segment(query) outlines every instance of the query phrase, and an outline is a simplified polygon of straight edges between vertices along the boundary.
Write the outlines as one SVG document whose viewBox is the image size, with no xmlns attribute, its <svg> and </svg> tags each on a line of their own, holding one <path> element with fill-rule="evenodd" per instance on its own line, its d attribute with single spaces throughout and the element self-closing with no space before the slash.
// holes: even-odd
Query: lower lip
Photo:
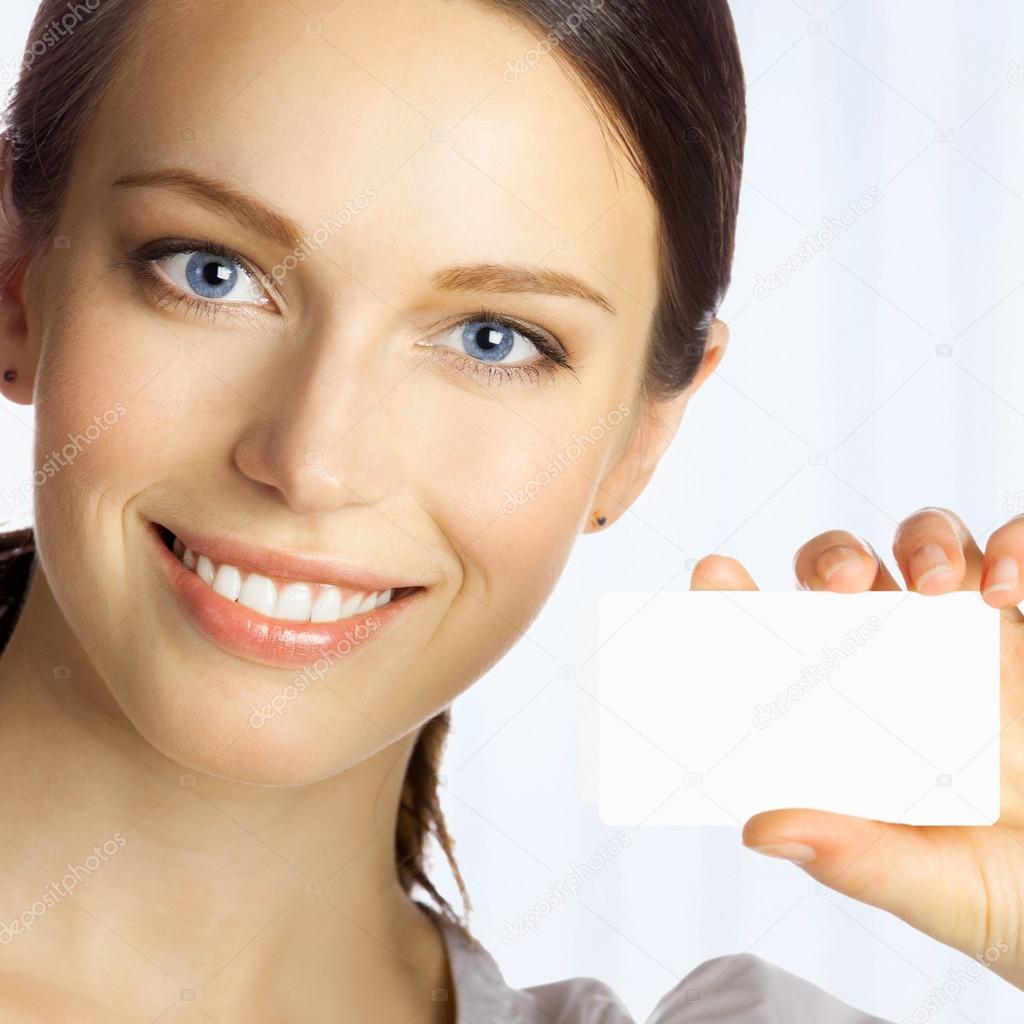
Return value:
<svg viewBox="0 0 1024 1024">
<path fill-rule="evenodd" d="M 385 628 L 399 621 L 421 602 L 427 590 L 419 589 L 378 609 L 330 623 L 289 623 L 263 615 L 220 595 L 190 570 L 168 549 L 154 524 L 148 523 L 147 530 L 172 589 L 189 618 L 203 634 L 227 652 L 254 662 L 275 667 L 289 667 L 307 665 L 328 654 L 346 657 L 381 635 Z"/>
</svg>

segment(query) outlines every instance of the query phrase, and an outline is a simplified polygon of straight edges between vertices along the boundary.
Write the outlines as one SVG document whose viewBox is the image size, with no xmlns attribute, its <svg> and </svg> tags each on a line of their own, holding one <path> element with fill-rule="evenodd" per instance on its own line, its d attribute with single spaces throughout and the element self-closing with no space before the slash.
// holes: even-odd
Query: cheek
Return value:
<svg viewBox="0 0 1024 1024">
<path fill-rule="evenodd" d="M 70 500 L 70 490 L 100 489 L 112 503 L 120 507 L 150 484 L 168 476 L 168 466 L 195 461 L 205 448 L 201 443 L 205 400 L 198 395 L 204 378 L 172 328 L 155 322 L 152 316 L 119 303 L 97 301 L 86 287 L 76 290 L 72 285 L 43 334 L 35 403 L 37 431 L 35 455 L 38 479 L 46 474 L 46 487 Z"/>
<path fill-rule="evenodd" d="M 124 508 L 154 470 L 150 463 L 155 445 L 141 382 L 143 369 L 120 367 L 117 353 L 125 338 L 125 329 L 88 316 L 88 307 L 80 307 L 73 320 L 57 313 L 43 334 L 36 386 L 33 497 L 38 550 L 58 603 L 86 650 L 109 633 L 111 621 L 122 621 L 132 598 L 138 603 L 134 573 L 125 558 L 123 528 Z M 111 582 L 112 586 L 97 586 L 99 578 Z"/>
<path fill-rule="evenodd" d="M 562 572 L 579 533 L 580 522 L 587 509 L 599 453 L 596 447 L 585 450 L 575 465 L 569 459 L 571 453 L 551 424 L 525 423 L 519 408 L 515 412 L 498 402 L 484 402 L 471 417 L 464 406 L 458 416 L 419 418 L 417 431 L 405 431 L 406 481 L 416 500 L 428 514 L 440 549 L 449 553 L 448 575 L 453 584 L 442 624 L 431 641 L 432 656 L 416 668 L 421 686 L 447 703 L 470 686 L 518 642 L 543 607 Z"/>
<path fill-rule="evenodd" d="M 103 271 L 92 263 L 86 272 L 65 274 L 66 267 L 52 268 L 40 307 L 46 310 L 45 321 L 35 324 L 41 342 L 35 394 L 34 501 L 41 556 L 48 560 L 56 595 L 82 638 L 109 632 L 110 617 L 124 618 L 124 605 L 135 596 L 136 579 L 125 559 L 124 524 L 131 501 L 149 486 L 169 477 L 173 465 L 192 464 L 204 449 L 196 435 L 197 427 L 194 366 L 190 374 L 176 333 L 96 287 Z M 98 572 L 118 585 L 105 589 L 94 586 Z"/>
<path fill-rule="evenodd" d="M 572 406 L 553 388 L 545 406 L 486 400 L 461 409 L 460 415 L 423 422 L 411 437 L 417 437 L 416 490 L 461 563 L 467 588 L 521 626 L 523 617 L 532 618 L 554 585 L 578 536 L 612 441 L 612 431 L 592 429 L 597 417 L 588 405 Z"/>
</svg>

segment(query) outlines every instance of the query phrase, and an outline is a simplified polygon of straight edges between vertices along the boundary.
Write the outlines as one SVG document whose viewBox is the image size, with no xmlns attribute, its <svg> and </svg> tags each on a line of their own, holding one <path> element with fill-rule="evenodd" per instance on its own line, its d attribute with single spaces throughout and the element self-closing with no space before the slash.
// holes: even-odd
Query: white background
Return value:
<svg viewBox="0 0 1024 1024">
<path fill-rule="evenodd" d="M 641 1022 L 661 995 L 704 958 L 746 950 L 799 974 L 860 1008 L 896 1022 L 915 1012 L 932 989 L 972 962 L 885 913 L 812 886 L 798 868 L 744 850 L 737 829 L 644 829 L 517 942 L 502 941 L 504 926 L 535 908 L 617 833 L 597 822 L 595 806 L 582 798 L 580 733 L 586 705 L 575 672 L 585 658 L 582 613 L 586 590 L 687 587 L 693 559 L 712 551 L 739 557 L 765 589 L 790 589 L 792 555 L 801 542 L 827 528 L 845 528 L 867 537 L 886 558 L 896 522 L 922 505 L 945 505 L 961 513 L 980 543 L 1008 516 L 1024 511 L 1020 442 L 1024 429 L 1024 368 L 1018 324 L 1024 311 L 1024 121 L 1024 6 L 1011 0 L 734 0 L 749 88 L 749 134 L 734 280 L 722 313 L 734 335 L 725 361 L 691 405 L 680 436 L 634 510 L 607 532 L 583 537 L 554 595 L 518 647 L 456 704 L 444 800 L 464 876 L 477 905 L 471 923 L 515 986 L 586 974 L 609 981 Z M 932 1021 L 985 1024 L 1022 1018 L 1024 994 L 987 972 L 958 991 Z M 0 489 L 8 491 L 30 476 L 31 411 L 0 402 Z M 6 0 L 0 11 L 0 60 L 15 60 L 34 10 L 31 0 Z M 797 257 L 802 242 L 864 195 L 878 197 L 830 245 L 807 262 Z M 766 292 L 757 284 L 791 260 L 791 283 Z M 677 666 L 684 685 L 699 685 L 699 674 L 681 649 Z M 456 894 L 439 856 L 437 874 L 451 899 Z"/>
</svg>

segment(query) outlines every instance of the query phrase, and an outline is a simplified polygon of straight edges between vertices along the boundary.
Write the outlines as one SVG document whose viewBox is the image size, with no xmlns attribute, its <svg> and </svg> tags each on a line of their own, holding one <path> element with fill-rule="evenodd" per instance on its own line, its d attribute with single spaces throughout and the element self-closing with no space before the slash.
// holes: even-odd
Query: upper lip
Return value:
<svg viewBox="0 0 1024 1024">
<path fill-rule="evenodd" d="M 347 589 L 368 592 L 424 586 L 422 582 L 408 581 L 370 569 L 354 560 L 340 556 L 326 556 L 300 551 L 287 553 L 279 547 L 273 548 L 264 547 L 236 536 L 226 535 L 215 536 L 186 528 L 158 524 L 168 530 L 186 546 L 198 554 L 205 554 L 217 563 L 228 563 L 242 570 L 252 571 L 267 576 L 334 585 Z"/>
</svg>

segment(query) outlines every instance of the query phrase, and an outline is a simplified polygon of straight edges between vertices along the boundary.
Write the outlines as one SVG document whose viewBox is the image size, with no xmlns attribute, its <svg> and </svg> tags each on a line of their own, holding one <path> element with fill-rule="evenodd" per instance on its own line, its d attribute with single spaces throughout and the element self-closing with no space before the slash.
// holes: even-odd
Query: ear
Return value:
<svg viewBox="0 0 1024 1024">
<path fill-rule="evenodd" d="M 27 281 L 29 260 L 21 251 L 11 198 L 11 169 L 9 157 L 10 150 L 5 138 L 0 135 L 0 395 L 11 401 L 26 405 L 31 404 L 36 363 L 35 353 L 31 352 L 26 307 Z M 8 371 L 16 371 L 16 379 L 12 382 L 5 380 L 3 375 Z"/>
<path fill-rule="evenodd" d="M 720 363 L 728 344 L 729 330 L 724 322 L 716 318 L 710 328 L 701 363 L 686 389 L 669 399 L 649 402 L 639 412 L 639 418 L 631 424 L 631 430 L 622 450 L 600 482 L 584 533 L 603 528 L 623 514 L 642 492 L 651 478 L 658 463 L 676 434 L 690 399 Z M 602 528 L 595 526 L 592 518 L 595 512 L 607 520 Z"/>
</svg>

